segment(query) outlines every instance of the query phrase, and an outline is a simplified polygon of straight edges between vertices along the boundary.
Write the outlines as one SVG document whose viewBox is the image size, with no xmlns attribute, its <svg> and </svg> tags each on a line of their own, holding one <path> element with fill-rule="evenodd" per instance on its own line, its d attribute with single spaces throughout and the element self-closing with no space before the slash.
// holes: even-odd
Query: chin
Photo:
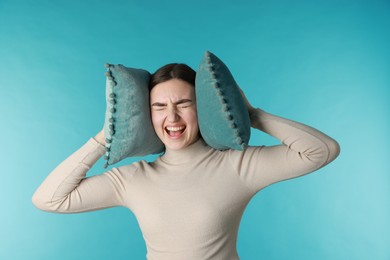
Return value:
<svg viewBox="0 0 390 260">
<path fill-rule="evenodd" d="M 174 150 L 180 150 L 185 148 L 189 146 L 191 144 L 176 144 L 168 143 L 170 144 L 165 144 L 165 146 L 167 149 Z"/>
<path fill-rule="evenodd" d="M 171 140 L 167 141 L 169 142 L 164 143 L 166 148 L 173 150 L 178 150 L 186 148 L 196 142 L 199 138 L 196 138 L 190 141 L 185 141 L 179 142 L 181 141 L 175 142 L 174 142 Z"/>
</svg>

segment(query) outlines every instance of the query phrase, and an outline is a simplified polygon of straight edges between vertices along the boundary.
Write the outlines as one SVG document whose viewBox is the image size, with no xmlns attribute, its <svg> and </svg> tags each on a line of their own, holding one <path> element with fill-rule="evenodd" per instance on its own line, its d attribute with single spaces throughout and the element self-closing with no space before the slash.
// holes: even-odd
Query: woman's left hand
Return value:
<svg viewBox="0 0 390 260">
<path fill-rule="evenodd" d="M 240 92 L 247 107 L 249 115 L 250 117 L 252 114 L 252 113 L 255 109 L 249 102 L 246 96 L 242 90 L 243 89 L 239 88 Z"/>
</svg>

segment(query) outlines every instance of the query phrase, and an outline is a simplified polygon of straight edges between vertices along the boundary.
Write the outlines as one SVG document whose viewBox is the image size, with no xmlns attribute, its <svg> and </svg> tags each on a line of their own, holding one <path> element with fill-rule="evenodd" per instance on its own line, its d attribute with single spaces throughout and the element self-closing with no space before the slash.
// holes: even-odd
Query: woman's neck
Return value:
<svg viewBox="0 0 390 260">
<path fill-rule="evenodd" d="M 207 146 L 207 145 L 202 138 L 199 138 L 199 139 L 190 145 L 184 148 L 176 150 L 167 148 L 165 152 L 160 158 L 163 161 L 170 164 L 183 164 L 188 163 L 194 161 L 198 157 L 203 155 L 212 149 L 211 147 Z"/>
</svg>

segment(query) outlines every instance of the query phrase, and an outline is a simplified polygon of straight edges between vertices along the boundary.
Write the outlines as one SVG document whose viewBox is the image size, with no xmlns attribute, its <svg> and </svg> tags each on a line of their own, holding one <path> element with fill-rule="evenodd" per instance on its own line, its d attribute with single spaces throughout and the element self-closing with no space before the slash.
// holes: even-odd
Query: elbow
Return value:
<svg viewBox="0 0 390 260">
<path fill-rule="evenodd" d="M 337 141 L 331 138 L 329 138 L 324 144 L 317 154 L 315 161 L 317 162 L 317 168 L 321 168 L 325 166 L 337 158 L 340 153 L 340 146 Z"/>
<path fill-rule="evenodd" d="M 339 143 L 335 140 L 334 139 L 330 139 L 327 143 L 328 151 L 328 158 L 326 162 L 326 164 L 330 163 L 338 157 L 340 153 L 340 147 Z"/>
<path fill-rule="evenodd" d="M 35 207 L 40 210 L 48 212 L 53 212 L 57 211 L 52 207 L 54 206 L 51 200 L 47 199 L 47 197 L 46 197 L 41 194 L 40 193 L 38 189 L 33 195 L 32 198 L 32 202 Z"/>
<path fill-rule="evenodd" d="M 37 191 L 33 194 L 32 198 L 32 202 L 34 206 L 38 209 L 45 211 L 48 211 L 48 206 L 47 208 L 48 203 L 47 202 L 39 193 L 39 191 Z"/>
<path fill-rule="evenodd" d="M 325 141 L 323 140 L 321 145 L 319 144 L 315 147 L 309 150 L 304 153 L 307 159 L 313 163 L 312 166 L 312 170 L 316 170 L 323 167 L 331 162 L 337 158 L 340 153 L 340 146 L 337 141 L 331 138 L 329 138 L 329 139 Z"/>
<path fill-rule="evenodd" d="M 38 189 L 33 195 L 32 198 L 32 204 L 38 209 L 46 212 L 57 213 L 70 213 L 68 196 L 63 197 L 55 199 L 54 199 L 49 194 L 49 196 L 43 193 Z"/>
</svg>

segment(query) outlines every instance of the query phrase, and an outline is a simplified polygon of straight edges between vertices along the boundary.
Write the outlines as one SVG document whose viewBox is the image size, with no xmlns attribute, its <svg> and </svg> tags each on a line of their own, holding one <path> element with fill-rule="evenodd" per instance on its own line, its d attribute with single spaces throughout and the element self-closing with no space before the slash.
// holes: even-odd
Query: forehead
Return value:
<svg viewBox="0 0 390 260">
<path fill-rule="evenodd" d="M 178 79 L 171 79 L 171 80 L 161 83 L 160 83 L 153 87 L 153 88 L 150 93 L 150 97 L 151 101 L 167 101 L 172 100 L 172 101 L 185 98 L 188 99 L 195 99 L 195 94 L 194 87 L 188 83 L 182 80 Z"/>
</svg>

